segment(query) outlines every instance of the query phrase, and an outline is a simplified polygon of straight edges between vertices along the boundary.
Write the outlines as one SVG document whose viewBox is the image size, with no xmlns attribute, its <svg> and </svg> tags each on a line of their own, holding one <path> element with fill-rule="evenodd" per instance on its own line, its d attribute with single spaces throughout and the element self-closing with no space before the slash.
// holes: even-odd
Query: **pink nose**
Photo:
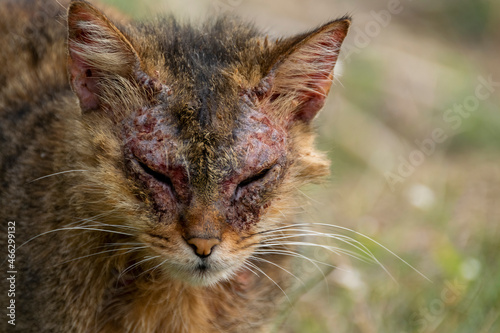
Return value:
<svg viewBox="0 0 500 333">
<path fill-rule="evenodd" d="M 211 253 L 213 249 L 216 245 L 220 243 L 220 240 L 216 238 L 211 238 L 207 239 L 201 238 L 193 238 L 186 240 L 187 242 L 193 249 L 198 256 L 202 258 L 208 257 Z"/>
</svg>

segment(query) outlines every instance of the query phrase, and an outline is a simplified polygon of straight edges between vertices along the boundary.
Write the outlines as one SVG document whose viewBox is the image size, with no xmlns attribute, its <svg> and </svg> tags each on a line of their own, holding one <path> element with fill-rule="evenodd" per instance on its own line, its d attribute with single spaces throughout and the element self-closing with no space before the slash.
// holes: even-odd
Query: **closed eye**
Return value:
<svg viewBox="0 0 500 333">
<path fill-rule="evenodd" d="M 145 164 L 139 161 L 137 161 L 144 172 L 148 174 L 154 178 L 158 181 L 168 186 L 174 191 L 174 187 L 172 182 L 170 178 L 167 176 L 163 174 L 153 170 Z"/>
<path fill-rule="evenodd" d="M 269 168 L 264 169 L 250 177 L 244 180 L 238 184 L 238 188 L 240 188 L 240 189 L 246 186 L 256 182 L 264 178 L 269 172 L 272 168 L 273 167 L 269 167 Z"/>
</svg>

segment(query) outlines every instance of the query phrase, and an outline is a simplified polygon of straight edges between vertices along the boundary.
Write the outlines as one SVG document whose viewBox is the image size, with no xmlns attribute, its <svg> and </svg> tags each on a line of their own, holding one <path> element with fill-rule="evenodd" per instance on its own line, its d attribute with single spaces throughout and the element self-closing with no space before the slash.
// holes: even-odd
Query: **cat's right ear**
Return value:
<svg viewBox="0 0 500 333">
<path fill-rule="evenodd" d="M 140 61 L 136 51 L 127 39 L 101 12 L 86 1 L 72 1 L 68 11 L 68 48 L 69 52 L 68 67 L 70 82 L 73 90 L 79 98 L 81 108 L 83 112 L 99 109 L 102 105 L 101 85 L 104 77 L 119 76 L 130 79 L 136 73 L 140 66 Z"/>
</svg>

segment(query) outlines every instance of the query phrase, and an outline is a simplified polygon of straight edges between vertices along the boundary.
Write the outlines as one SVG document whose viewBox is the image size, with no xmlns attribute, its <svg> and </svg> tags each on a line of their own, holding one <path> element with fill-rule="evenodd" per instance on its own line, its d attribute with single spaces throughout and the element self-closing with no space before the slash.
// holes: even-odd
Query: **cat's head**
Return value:
<svg viewBox="0 0 500 333">
<path fill-rule="evenodd" d="M 76 1 L 70 5 L 68 17 L 69 78 L 82 110 L 81 120 L 88 134 L 89 142 L 80 144 L 90 152 L 81 158 L 89 179 L 80 190 L 95 198 L 88 209 L 93 215 L 102 210 L 112 212 L 101 217 L 107 224 L 128 231 L 121 237 L 124 244 L 139 244 L 135 264 L 142 269 L 199 284 L 211 284 L 229 277 L 242 268 L 269 231 L 289 222 L 297 202 L 292 199 L 297 186 L 317 180 L 328 173 L 328 161 L 314 149 L 311 122 L 323 105 L 331 84 L 340 46 L 347 32 L 349 20 L 345 18 L 331 22 L 308 33 L 281 40 L 270 41 L 250 27 L 223 17 L 198 28 L 189 28 L 166 20 L 120 30 L 96 9 L 86 2 Z"/>
</svg>

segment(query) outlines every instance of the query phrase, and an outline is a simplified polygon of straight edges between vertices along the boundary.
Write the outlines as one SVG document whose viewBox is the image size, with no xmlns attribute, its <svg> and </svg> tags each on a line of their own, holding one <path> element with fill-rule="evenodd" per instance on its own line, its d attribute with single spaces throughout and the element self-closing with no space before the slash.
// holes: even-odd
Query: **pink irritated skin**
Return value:
<svg viewBox="0 0 500 333">
<path fill-rule="evenodd" d="M 287 164 L 287 134 L 284 128 L 275 123 L 263 111 L 251 109 L 245 119 L 245 124 L 238 134 L 239 140 L 236 145 L 236 151 L 244 157 L 240 163 L 240 167 L 228 181 L 233 185 L 233 194 L 230 201 L 225 201 L 225 206 L 232 206 L 228 211 L 228 221 L 240 229 L 247 229 L 259 221 L 260 217 L 270 204 L 272 191 L 281 183 Z M 264 177 L 244 187 L 239 187 L 238 184 L 266 169 L 270 169 Z"/>
<path fill-rule="evenodd" d="M 225 217 L 228 224 L 240 230 L 247 230 L 258 221 L 270 203 L 273 191 L 282 181 L 287 165 L 287 133 L 283 127 L 275 122 L 261 110 L 257 110 L 246 103 L 242 103 L 244 113 L 240 120 L 240 125 L 235 134 L 236 140 L 227 151 L 231 151 L 235 158 L 234 166 L 229 172 L 221 173 L 223 176 L 216 179 L 213 193 L 209 193 L 210 199 L 206 202 L 211 208 L 215 208 Z M 178 141 L 177 129 L 168 119 L 168 111 L 159 107 L 154 108 L 144 108 L 136 111 L 124 132 L 126 152 L 133 174 L 147 190 L 162 221 L 169 220 L 179 220 L 178 216 L 190 206 L 204 190 L 195 187 L 190 176 L 197 173 L 181 155 L 187 143 Z M 167 176 L 172 183 L 172 187 L 144 171 L 144 165 L 158 174 Z M 248 184 L 241 183 L 267 169 L 270 169 L 265 175 Z"/>
<path fill-rule="evenodd" d="M 133 173 L 146 188 L 151 195 L 154 203 L 155 209 L 164 214 L 172 215 L 178 207 L 178 201 L 183 202 L 189 201 L 190 197 L 189 188 L 185 186 L 188 181 L 186 169 L 176 160 L 175 155 L 178 150 L 177 142 L 175 138 L 174 129 L 161 114 L 161 109 L 157 108 L 142 108 L 136 112 L 131 121 L 125 128 L 124 134 L 125 138 L 125 145 L 127 157 L 130 161 L 130 167 Z M 140 164 L 148 167 L 153 171 L 159 174 L 167 176 L 172 181 L 173 189 L 167 183 L 158 181 L 154 176 L 145 172 Z"/>
</svg>

